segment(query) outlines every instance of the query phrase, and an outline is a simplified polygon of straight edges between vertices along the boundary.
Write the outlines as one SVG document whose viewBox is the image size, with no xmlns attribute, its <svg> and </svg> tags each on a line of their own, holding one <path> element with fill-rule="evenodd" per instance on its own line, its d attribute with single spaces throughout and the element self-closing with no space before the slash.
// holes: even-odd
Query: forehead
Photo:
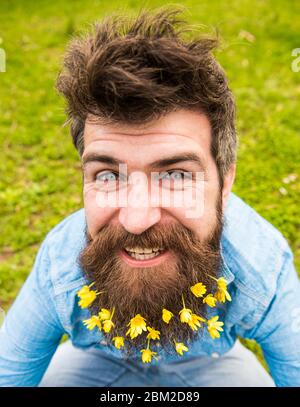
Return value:
<svg viewBox="0 0 300 407">
<path fill-rule="evenodd" d="M 144 163 L 171 153 L 174 154 L 189 150 L 190 151 L 198 154 L 204 159 L 210 157 L 211 127 L 207 116 L 199 111 L 182 110 L 169 113 L 161 118 L 146 125 L 111 125 L 97 124 L 89 120 L 86 120 L 84 134 L 84 150 L 83 157 L 92 152 L 108 154 L 113 154 L 128 163 Z"/>
</svg>

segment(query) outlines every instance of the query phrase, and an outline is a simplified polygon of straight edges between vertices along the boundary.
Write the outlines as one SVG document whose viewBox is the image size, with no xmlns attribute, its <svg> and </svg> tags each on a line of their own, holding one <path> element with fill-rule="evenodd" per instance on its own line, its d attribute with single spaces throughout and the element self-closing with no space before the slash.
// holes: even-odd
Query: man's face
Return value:
<svg viewBox="0 0 300 407">
<path fill-rule="evenodd" d="M 202 301 L 193 297 L 189 287 L 198 282 L 204 282 L 208 289 L 213 289 L 214 280 L 210 277 L 217 274 L 220 263 L 219 245 L 222 228 L 222 214 L 224 203 L 220 189 L 217 168 L 210 151 L 211 127 L 207 117 L 203 113 L 181 110 L 168 114 L 150 125 L 142 126 L 101 125 L 87 121 L 84 134 L 84 152 L 82 158 L 84 174 L 84 204 L 86 213 L 88 245 L 81 255 L 81 264 L 87 275 L 96 282 L 97 289 L 105 292 L 98 297 L 97 308 L 115 308 L 116 331 L 110 336 L 124 335 L 128 321 L 138 313 L 145 317 L 150 326 L 161 331 L 163 340 L 192 339 L 193 331 L 179 322 L 171 322 L 167 325 L 161 321 L 161 312 L 164 307 L 177 314 L 182 307 L 182 294 L 189 309 L 193 305 L 193 312 L 204 312 Z M 174 199 L 187 191 L 193 196 L 193 203 L 189 198 L 176 205 Z M 192 175 L 192 179 L 188 178 L 186 186 L 179 181 L 184 173 Z M 147 343 L 141 336 L 131 341 L 137 346 Z M 160 174 L 153 188 L 153 173 Z M 117 163 L 127 164 L 121 170 Z M 166 195 L 170 198 L 164 201 L 160 198 Z M 120 199 L 126 193 L 127 201 Z M 196 173 L 200 176 L 196 183 Z M 113 205 L 104 203 L 115 201 Z"/>
<path fill-rule="evenodd" d="M 139 128 L 119 126 L 102 126 L 86 122 L 84 137 L 84 151 L 82 159 L 83 163 L 89 156 L 106 155 L 116 159 L 123 163 L 127 164 L 127 175 L 137 172 L 143 172 L 148 177 L 148 188 L 150 189 L 151 172 L 179 171 L 196 172 L 204 172 L 203 186 L 204 190 L 204 211 L 203 216 L 196 218 L 189 218 L 185 217 L 186 207 L 154 207 L 142 205 L 135 207 L 131 206 L 98 208 L 97 197 L 100 183 L 108 183 L 107 179 L 113 179 L 118 170 L 118 164 L 114 165 L 95 159 L 86 163 L 84 167 L 84 204 L 86 213 L 88 229 L 92 237 L 96 236 L 103 226 L 112 225 L 122 225 L 128 233 L 140 234 L 154 225 L 159 225 L 163 227 L 169 223 L 177 222 L 185 226 L 204 240 L 214 228 L 216 220 L 216 201 L 219 193 L 218 184 L 219 186 L 217 167 L 210 152 L 211 130 L 209 122 L 206 116 L 200 113 L 181 110 L 167 115 L 147 128 Z M 187 153 L 196 154 L 203 165 L 193 161 L 182 161 L 160 166 L 151 166 L 151 163 Z M 148 193 L 146 182 L 140 182 L 130 191 L 131 195 Z"/>
</svg>

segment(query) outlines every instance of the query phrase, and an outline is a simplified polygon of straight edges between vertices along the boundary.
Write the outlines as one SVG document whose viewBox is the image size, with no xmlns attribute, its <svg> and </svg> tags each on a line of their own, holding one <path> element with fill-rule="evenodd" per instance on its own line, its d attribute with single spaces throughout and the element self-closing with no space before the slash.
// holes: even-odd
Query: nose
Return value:
<svg viewBox="0 0 300 407">
<path fill-rule="evenodd" d="M 139 172 L 137 172 L 131 175 L 130 190 L 128 197 L 127 203 L 124 207 L 120 208 L 119 215 L 119 221 L 128 232 L 135 234 L 141 234 L 141 233 L 160 221 L 161 217 L 161 207 L 152 204 L 150 197 L 148 181 L 146 176 Z"/>
<path fill-rule="evenodd" d="M 159 222 L 161 218 L 161 209 L 157 207 L 152 207 L 148 206 L 146 207 L 125 207 L 120 209 L 119 216 L 119 221 L 127 231 L 133 234 L 140 234 L 149 228 L 153 225 Z"/>
</svg>

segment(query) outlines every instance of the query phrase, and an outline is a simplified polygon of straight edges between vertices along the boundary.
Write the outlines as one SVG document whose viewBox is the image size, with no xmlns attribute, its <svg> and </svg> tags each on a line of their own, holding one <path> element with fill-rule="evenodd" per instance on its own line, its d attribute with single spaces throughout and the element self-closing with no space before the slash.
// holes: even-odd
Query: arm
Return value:
<svg viewBox="0 0 300 407">
<path fill-rule="evenodd" d="M 9 311 L 0 330 L 0 386 L 37 386 L 41 379 L 59 343 L 64 330 L 58 318 L 53 298 L 53 289 L 51 279 L 49 275 L 49 261 L 46 244 L 44 240 L 37 255 L 33 268 L 15 301 Z"/>
<path fill-rule="evenodd" d="M 244 336 L 255 339 L 261 346 L 272 376 L 277 386 L 300 386 L 300 281 L 294 266 L 292 253 L 289 248 L 285 253 L 285 260 L 277 281 L 276 291 L 274 296 L 262 319 L 257 326 Z"/>
</svg>

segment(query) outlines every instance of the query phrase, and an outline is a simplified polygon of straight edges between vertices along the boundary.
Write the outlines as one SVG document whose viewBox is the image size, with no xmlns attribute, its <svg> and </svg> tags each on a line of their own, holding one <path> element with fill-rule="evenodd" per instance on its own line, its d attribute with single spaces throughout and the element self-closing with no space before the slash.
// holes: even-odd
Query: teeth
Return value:
<svg viewBox="0 0 300 407">
<path fill-rule="evenodd" d="M 144 260 L 153 258 L 159 255 L 164 249 L 165 248 L 160 248 L 158 247 L 150 249 L 149 248 L 133 247 L 135 248 L 125 247 L 126 252 L 133 258 L 137 259 L 138 260 Z"/>
<path fill-rule="evenodd" d="M 144 260 L 153 258 L 159 255 L 160 254 L 159 252 L 155 253 L 147 254 L 142 254 L 131 252 L 128 254 L 133 258 L 137 260 Z"/>
<path fill-rule="evenodd" d="M 153 252 L 155 253 L 164 249 L 162 248 L 155 248 L 149 249 L 151 248 L 146 248 L 134 247 L 136 248 L 125 247 L 125 250 L 128 252 L 139 254 L 152 254 Z"/>
</svg>

